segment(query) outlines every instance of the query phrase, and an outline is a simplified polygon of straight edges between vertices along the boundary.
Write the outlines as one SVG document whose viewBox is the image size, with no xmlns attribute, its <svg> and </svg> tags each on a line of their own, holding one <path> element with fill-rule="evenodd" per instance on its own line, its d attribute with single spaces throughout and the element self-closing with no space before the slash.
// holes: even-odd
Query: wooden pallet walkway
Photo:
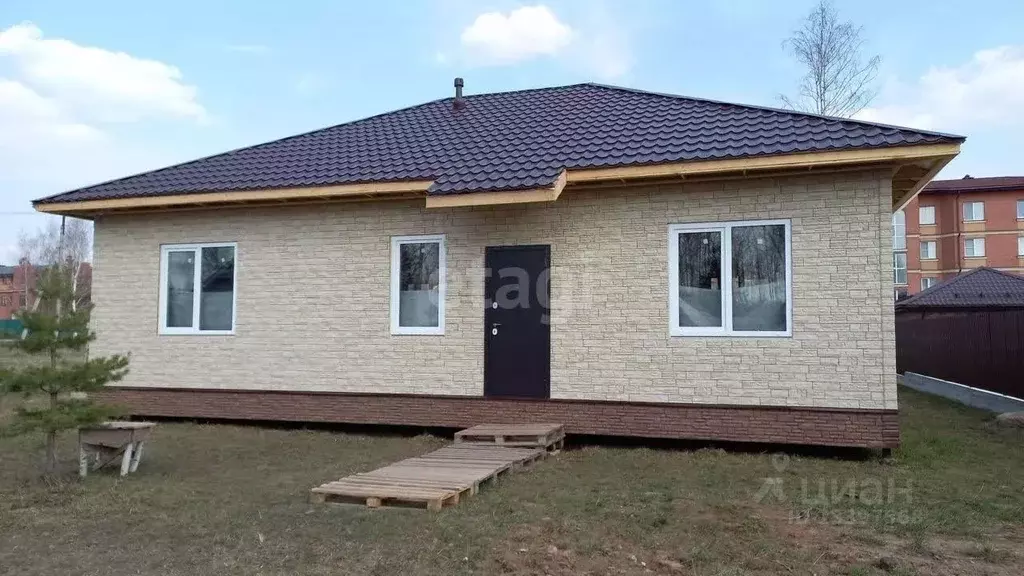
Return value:
<svg viewBox="0 0 1024 576">
<path fill-rule="evenodd" d="M 369 507 L 394 506 L 419 507 L 434 511 L 458 504 L 461 498 L 477 494 L 482 483 L 496 482 L 498 477 L 512 470 L 527 466 L 547 456 L 546 450 L 471 444 L 457 444 L 417 457 L 410 458 L 369 472 L 356 474 L 313 488 L 311 498 L 315 502 L 364 504 Z"/>
<path fill-rule="evenodd" d="M 532 424 L 520 425 L 482 424 L 455 433 L 455 445 L 486 444 L 501 446 L 526 447 L 535 447 L 556 452 L 561 450 L 564 442 L 564 430 L 562 424 Z"/>
</svg>

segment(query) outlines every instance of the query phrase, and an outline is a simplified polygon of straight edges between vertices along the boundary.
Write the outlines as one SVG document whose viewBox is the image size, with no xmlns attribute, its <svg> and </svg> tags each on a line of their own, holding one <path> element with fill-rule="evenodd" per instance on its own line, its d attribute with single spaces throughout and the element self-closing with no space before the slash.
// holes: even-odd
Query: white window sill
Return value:
<svg viewBox="0 0 1024 576">
<path fill-rule="evenodd" d="M 979 220 L 963 220 L 962 222 L 966 224 L 971 223 L 983 223 L 987 220 L 981 219 Z"/>
<path fill-rule="evenodd" d="M 216 330 L 195 330 L 187 329 L 183 330 L 167 329 L 162 329 L 158 332 L 160 336 L 235 336 L 235 330 L 224 331 Z"/>
<path fill-rule="evenodd" d="M 987 257 L 983 255 L 980 256 L 965 256 L 964 259 L 967 260 L 979 260 L 984 259 Z"/>
<path fill-rule="evenodd" d="M 920 258 L 921 261 L 936 261 L 939 259 L 936 257 L 934 258 Z"/>
<path fill-rule="evenodd" d="M 444 336 L 444 328 L 434 327 L 408 327 L 406 328 L 396 328 L 391 330 L 391 335 L 396 336 Z"/>
<path fill-rule="evenodd" d="M 736 331 L 729 332 L 722 330 L 691 330 L 684 331 L 677 329 L 671 329 L 670 336 L 674 338 L 703 338 L 707 337 L 716 338 L 792 338 L 792 331 L 778 332 L 758 332 Z"/>
</svg>

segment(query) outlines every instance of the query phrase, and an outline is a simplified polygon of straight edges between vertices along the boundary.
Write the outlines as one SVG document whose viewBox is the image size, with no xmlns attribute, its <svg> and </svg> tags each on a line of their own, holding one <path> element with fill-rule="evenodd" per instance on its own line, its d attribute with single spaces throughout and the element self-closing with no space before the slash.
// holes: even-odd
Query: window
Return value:
<svg viewBox="0 0 1024 576">
<path fill-rule="evenodd" d="M 444 310 L 446 286 L 446 270 L 445 239 L 444 235 L 393 237 L 391 251 L 391 334 L 432 334 L 439 335 L 444 333 Z"/>
<path fill-rule="evenodd" d="M 923 277 L 921 280 L 921 290 L 925 290 L 933 286 L 937 283 L 937 279 L 932 277 Z"/>
<path fill-rule="evenodd" d="M 1020 236 L 1022 237 L 1018 237 L 1017 246 L 1018 252 L 1018 256 L 1023 257 L 1024 257 L 1024 236 Z"/>
<path fill-rule="evenodd" d="M 985 257 L 985 238 L 970 238 L 965 240 L 965 256 L 969 258 L 980 257 Z"/>
<path fill-rule="evenodd" d="M 893 218 L 893 250 L 906 250 L 906 220 L 904 211 L 901 210 L 894 213 Z"/>
<path fill-rule="evenodd" d="M 935 218 L 935 206 L 921 206 L 919 209 L 919 225 L 933 225 L 936 223 Z"/>
<path fill-rule="evenodd" d="M 898 285 L 907 285 L 907 256 L 905 252 L 897 252 L 893 254 L 894 258 L 894 283 Z"/>
<path fill-rule="evenodd" d="M 963 217 L 964 221 L 982 221 L 985 219 L 984 210 L 984 202 L 965 202 L 963 205 Z"/>
<path fill-rule="evenodd" d="M 7 307 L 11 306 L 12 301 L 11 296 L 7 295 L 0 295 L 0 306 Z"/>
<path fill-rule="evenodd" d="M 1017 200 L 1016 205 L 1016 215 L 1018 220 L 1024 220 L 1024 200 Z"/>
<path fill-rule="evenodd" d="M 669 227 L 670 335 L 677 336 L 790 336 L 792 331 L 790 221 L 786 220 L 674 225 Z"/>
<path fill-rule="evenodd" d="M 160 334 L 234 334 L 236 303 L 236 243 L 216 244 L 168 245 L 161 248 L 160 313 Z"/>
<path fill-rule="evenodd" d="M 922 241 L 920 244 L 920 257 L 922 260 L 931 259 L 937 259 L 937 245 L 936 241 Z"/>
</svg>

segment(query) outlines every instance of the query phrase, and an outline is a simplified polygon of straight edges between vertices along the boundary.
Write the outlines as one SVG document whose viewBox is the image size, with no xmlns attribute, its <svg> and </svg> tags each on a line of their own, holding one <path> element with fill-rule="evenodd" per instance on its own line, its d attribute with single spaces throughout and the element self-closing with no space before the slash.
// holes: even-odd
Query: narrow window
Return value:
<svg viewBox="0 0 1024 576">
<path fill-rule="evenodd" d="M 791 303 L 790 222 L 786 220 L 769 221 L 671 225 L 669 231 L 670 333 L 675 336 L 791 336 Z"/>
<path fill-rule="evenodd" d="M 1016 205 L 1016 216 L 1018 220 L 1024 220 L 1024 200 L 1017 200 Z"/>
<path fill-rule="evenodd" d="M 937 241 L 922 241 L 920 244 L 920 259 L 925 260 L 936 259 L 937 255 Z"/>
<path fill-rule="evenodd" d="M 1018 237 L 1017 245 L 1018 249 L 1018 256 L 1023 257 L 1024 257 L 1024 236 L 1020 236 L 1022 237 Z"/>
<path fill-rule="evenodd" d="M 935 206 L 921 206 L 919 209 L 919 225 L 934 225 L 936 221 L 935 218 Z"/>
<path fill-rule="evenodd" d="M 905 252 L 896 252 L 894 255 L 894 283 L 898 285 L 907 285 L 907 256 Z"/>
<path fill-rule="evenodd" d="M 985 238 L 970 238 L 965 240 L 965 256 L 969 258 L 981 257 L 985 256 Z"/>
<path fill-rule="evenodd" d="M 443 235 L 392 237 L 391 256 L 391 330 L 393 334 L 434 334 L 439 335 L 444 333 L 445 278 L 446 274 L 445 240 Z"/>
<path fill-rule="evenodd" d="M 235 244 L 220 244 L 170 245 L 161 247 L 160 317 L 160 334 L 232 334 L 234 330 L 236 303 Z"/>
<path fill-rule="evenodd" d="M 937 279 L 932 277 L 923 277 L 921 280 L 921 290 L 925 290 L 933 286 L 937 283 Z"/>
<path fill-rule="evenodd" d="M 893 218 L 893 250 L 906 250 L 906 219 L 904 210 L 901 210 L 894 213 Z"/>
<path fill-rule="evenodd" d="M 984 210 L 984 202 L 976 201 L 971 202 L 965 202 L 963 206 L 964 221 L 982 221 L 985 219 Z"/>
</svg>

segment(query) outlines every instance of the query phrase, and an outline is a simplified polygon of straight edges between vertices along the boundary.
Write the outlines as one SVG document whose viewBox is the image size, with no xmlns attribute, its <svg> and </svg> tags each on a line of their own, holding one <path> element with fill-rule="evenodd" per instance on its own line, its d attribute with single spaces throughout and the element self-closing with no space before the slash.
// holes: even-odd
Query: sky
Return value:
<svg viewBox="0 0 1024 576">
<path fill-rule="evenodd" d="M 466 95 L 591 81 L 749 104 L 780 106 L 779 94 L 795 92 L 802 70 L 781 44 L 810 10 L 815 1 L 564 0 L 494 1 L 441 0 L 427 1 L 253 0 L 241 1 L 180 0 L 158 3 L 115 0 L 4 0 L 0 5 L 0 263 L 14 263 L 19 233 L 45 226 L 47 216 L 32 213 L 31 199 L 452 95 L 452 78 L 464 76 Z M 963 151 L 938 177 L 1024 175 L 1024 156 L 1018 135 L 1024 121 L 1024 2 L 979 0 L 944 4 L 931 0 L 835 0 L 841 16 L 863 27 L 865 56 L 881 55 L 876 97 L 859 118 L 966 135 Z"/>
</svg>

